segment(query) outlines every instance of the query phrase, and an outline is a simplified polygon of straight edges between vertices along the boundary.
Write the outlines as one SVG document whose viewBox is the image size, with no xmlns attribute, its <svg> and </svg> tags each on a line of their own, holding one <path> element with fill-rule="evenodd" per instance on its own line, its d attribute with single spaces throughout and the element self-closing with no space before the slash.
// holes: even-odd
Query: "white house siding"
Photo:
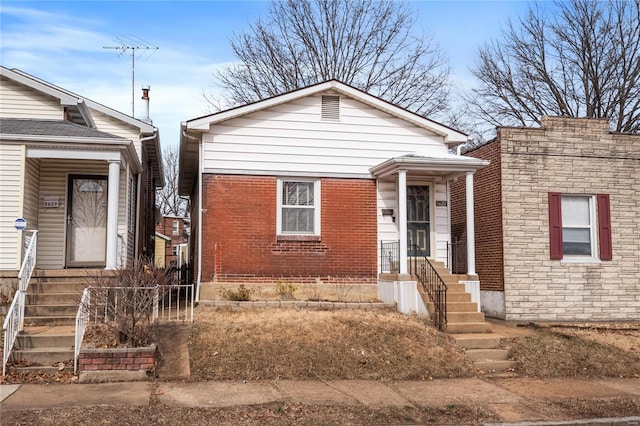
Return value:
<svg viewBox="0 0 640 426">
<path fill-rule="evenodd" d="M 20 233 L 16 231 L 13 224 L 15 219 L 22 215 L 22 205 L 21 201 L 22 187 L 22 167 L 24 156 L 24 151 L 22 146 L 18 145 L 13 145 L 2 142 L 0 145 L 0 269 L 5 270 L 14 270 L 18 268 L 18 251 L 19 245 L 18 240 Z"/>
<path fill-rule="evenodd" d="M 108 176 L 108 163 L 98 161 L 73 161 L 42 159 L 40 163 L 40 199 L 47 195 L 59 197 L 59 208 L 40 208 L 38 218 L 39 231 L 38 242 L 37 267 L 44 269 L 54 269 L 63 267 L 64 263 L 65 243 L 65 219 L 67 212 L 66 202 L 68 179 L 69 174 L 91 174 Z M 118 225 L 119 233 L 125 235 L 127 230 L 126 197 L 125 184 L 126 174 L 123 168 L 120 178 L 119 215 Z"/>
<path fill-rule="evenodd" d="M 90 109 L 91 114 L 97 129 L 103 132 L 109 133 L 127 139 L 132 140 L 139 158 L 141 158 L 141 149 L 139 141 L 139 134 L 140 130 L 136 127 L 130 126 L 116 119 L 96 110 Z"/>
<path fill-rule="evenodd" d="M 439 155 L 448 152 L 441 137 L 357 101 L 341 96 L 340 121 L 321 121 L 321 96 L 318 94 L 216 124 L 209 133 L 204 135 L 204 164 L 205 172 L 225 171 L 235 173 L 252 172 L 283 173 L 304 175 L 315 174 L 323 175 L 332 174 L 369 176 L 369 168 L 393 157 L 413 153 Z"/>
<path fill-rule="evenodd" d="M 433 257 L 437 260 L 445 262 L 447 258 L 447 245 L 450 240 L 449 212 L 447 205 L 436 206 L 436 201 L 448 201 L 446 182 L 439 178 L 427 180 L 411 177 L 408 184 L 413 185 L 428 184 L 430 188 L 431 234 L 431 240 L 432 246 L 436 248 L 432 253 Z M 378 222 L 378 241 L 399 241 L 398 218 L 398 208 L 397 181 L 394 179 L 382 179 L 378 181 L 377 194 L 377 198 L 378 210 L 377 214 Z M 382 209 L 393 209 L 396 219 L 395 223 L 391 217 L 382 215 Z"/>
<path fill-rule="evenodd" d="M 0 113 L 3 118 L 22 118 L 45 119 L 59 120 L 63 119 L 63 109 L 60 104 L 60 101 L 24 86 L 6 78 L 2 78 L 0 86 Z"/>
<path fill-rule="evenodd" d="M 40 164 L 38 160 L 32 159 L 26 159 L 26 168 L 24 184 L 24 199 L 23 216 L 27 221 L 27 229 L 38 229 L 38 211 L 39 205 L 42 205 L 42 201 L 39 196 L 39 184 Z"/>
</svg>

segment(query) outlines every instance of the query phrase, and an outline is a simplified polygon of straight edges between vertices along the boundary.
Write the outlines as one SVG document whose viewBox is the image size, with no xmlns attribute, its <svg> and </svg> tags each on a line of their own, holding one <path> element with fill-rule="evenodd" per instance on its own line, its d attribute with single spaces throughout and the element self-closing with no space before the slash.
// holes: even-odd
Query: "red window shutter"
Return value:
<svg viewBox="0 0 640 426">
<path fill-rule="evenodd" d="M 549 219 L 550 250 L 550 259 L 563 259 L 562 228 L 561 196 L 561 193 L 550 192 L 548 195 Z"/>
<path fill-rule="evenodd" d="M 599 254 L 601 260 L 612 260 L 612 245 L 611 230 L 610 209 L 609 194 L 597 194 L 597 206 L 598 224 L 599 246 Z"/>
</svg>

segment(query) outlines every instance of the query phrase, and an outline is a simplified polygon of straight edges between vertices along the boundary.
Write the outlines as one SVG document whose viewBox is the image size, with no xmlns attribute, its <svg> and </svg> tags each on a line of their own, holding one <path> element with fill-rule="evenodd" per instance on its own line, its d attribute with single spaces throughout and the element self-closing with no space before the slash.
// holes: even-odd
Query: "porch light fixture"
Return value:
<svg viewBox="0 0 640 426">
<path fill-rule="evenodd" d="M 392 221 L 395 222 L 394 209 L 388 208 L 386 208 L 381 210 L 383 218 L 384 217 L 392 216 Z"/>
</svg>

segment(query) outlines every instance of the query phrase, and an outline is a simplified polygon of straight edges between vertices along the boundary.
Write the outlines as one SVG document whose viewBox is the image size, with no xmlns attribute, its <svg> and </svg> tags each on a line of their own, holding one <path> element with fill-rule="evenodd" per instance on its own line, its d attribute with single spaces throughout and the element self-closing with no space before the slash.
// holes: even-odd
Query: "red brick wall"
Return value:
<svg viewBox="0 0 640 426">
<path fill-rule="evenodd" d="M 492 291 L 504 291 L 503 247 L 501 177 L 500 141 L 498 139 L 464 154 L 466 156 L 490 160 L 490 165 L 474 173 L 474 208 L 476 252 L 476 270 L 480 279 L 481 290 Z M 451 187 L 452 239 L 459 238 L 466 239 L 466 219 L 465 215 L 466 203 L 465 196 L 466 186 L 464 177 L 460 177 Z"/>
<path fill-rule="evenodd" d="M 123 348 L 101 349 L 82 349 L 79 355 L 78 363 L 79 371 L 114 370 L 126 370 L 133 371 L 144 370 L 149 371 L 154 369 L 156 358 L 156 351 L 157 347 L 154 345 L 147 348 Z"/>
<path fill-rule="evenodd" d="M 275 282 L 280 277 L 307 279 L 317 277 L 329 281 L 373 283 L 377 276 L 377 262 L 376 184 L 374 180 L 322 178 L 321 183 L 321 236 L 289 237 L 276 236 L 277 177 L 264 176 L 204 175 L 203 192 L 203 273 L 202 278 L 204 282 L 212 280 L 214 275 L 218 281 Z"/>
</svg>

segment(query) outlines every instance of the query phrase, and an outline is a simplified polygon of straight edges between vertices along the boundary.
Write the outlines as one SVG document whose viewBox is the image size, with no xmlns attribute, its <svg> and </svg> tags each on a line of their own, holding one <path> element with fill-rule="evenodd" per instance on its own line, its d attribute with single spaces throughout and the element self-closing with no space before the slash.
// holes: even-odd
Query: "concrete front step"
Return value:
<svg viewBox="0 0 640 426">
<path fill-rule="evenodd" d="M 29 326 L 62 325 L 75 325 L 76 314 L 72 315 L 62 315 L 40 316 L 33 316 L 25 317 L 24 321 L 25 325 Z"/>
<path fill-rule="evenodd" d="M 498 348 L 501 342 L 502 336 L 494 333 L 462 333 L 460 334 L 455 334 L 452 336 L 456 341 L 456 343 L 466 349 L 487 349 Z"/>
<path fill-rule="evenodd" d="M 491 325 L 486 322 L 467 322 L 459 323 L 451 322 L 448 320 L 447 324 L 446 333 L 451 334 L 474 333 L 491 333 Z"/>
<path fill-rule="evenodd" d="M 478 312 L 477 303 L 473 302 L 450 302 L 448 301 L 446 305 L 447 307 L 447 312 Z"/>
<path fill-rule="evenodd" d="M 31 317 L 48 316 L 76 316 L 78 309 L 78 305 L 68 304 L 63 305 L 25 305 L 25 316 Z"/>
<path fill-rule="evenodd" d="M 70 359 L 66 361 L 62 361 L 65 365 L 62 370 L 57 366 L 41 366 L 23 367 L 11 366 L 11 371 L 14 371 L 18 373 L 25 373 L 23 374 L 32 373 L 40 373 L 53 374 L 57 373 L 61 371 L 65 371 L 69 373 L 73 373 L 73 364 Z"/>
<path fill-rule="evenodd" d="M 484 313 L 480 312 L 451 312 L 447 310 L 447 321 L 450 323 L 479 323 L 484 321 L 485 317 Z"/>
<path fill-rule="evenodd" d="M 49 347 L 59 347 L 64 348 L 73 347 L 75 340 L 75 335 L 74 331 L 68 332 L 61 331 L 57 333 L 53 332 L 42 334 L 34 334 L 24 331 L 17 336 L 14 348 L 22 350 Z M 59 328 L 68 328 L 67 326 Z"/>
<path fill-rule="evenodd" d="M 68 281 L 46 282 L 35 281 L 30 284 L 27 290 L 28 294 L 41 294 L 64 293 L 72 293 L 81 295 L 86 286 L 87 285 L 80 281 Z"/>
<path fill-rule="evenodd" d="M 489 360 L 485 361 L 473 361 L 474 366 L 486 372 L 503 372 L 508 371 L 516 367 L 516 362 L 508 360 Z"/>
<path fill-rule="evenodd" d="M 506 360 L 508 359 L 508 350 L 504 349 L 467 349 L 465 352 L 468 358 L 475 362 Z"/>
<path fill-rule="evenodd" d="M 73 348 L 45 347 L 41 348 L 37 348 L 22 350 L 16 350 L 12 351 L 12 359 L 14 363 L 19 363 L 23 361 L 39 364 L 45 366 L 50 366 L 56 363 L 62 362 L 66 362 L 73 359 L 74 355 Z"/>
<path fill-rule="evenodd" d="M 26 298 L 26 305 L 73 305 L 78 305 L 80 301 L 82 293 L 77 292 L 69 293 L 57 292 L 51 293 L 46 292 L 42 293 L 27 293 Z"/>
<path fill-rule="evenodd" d="M 454 303 L 460 303 L 464 302 L 468 303 L 471 302 L 471 296 L 469 293 L 463 292 L 451 292 L 447 291 L 447 303 L 453 302 Z"/>
</svg>

